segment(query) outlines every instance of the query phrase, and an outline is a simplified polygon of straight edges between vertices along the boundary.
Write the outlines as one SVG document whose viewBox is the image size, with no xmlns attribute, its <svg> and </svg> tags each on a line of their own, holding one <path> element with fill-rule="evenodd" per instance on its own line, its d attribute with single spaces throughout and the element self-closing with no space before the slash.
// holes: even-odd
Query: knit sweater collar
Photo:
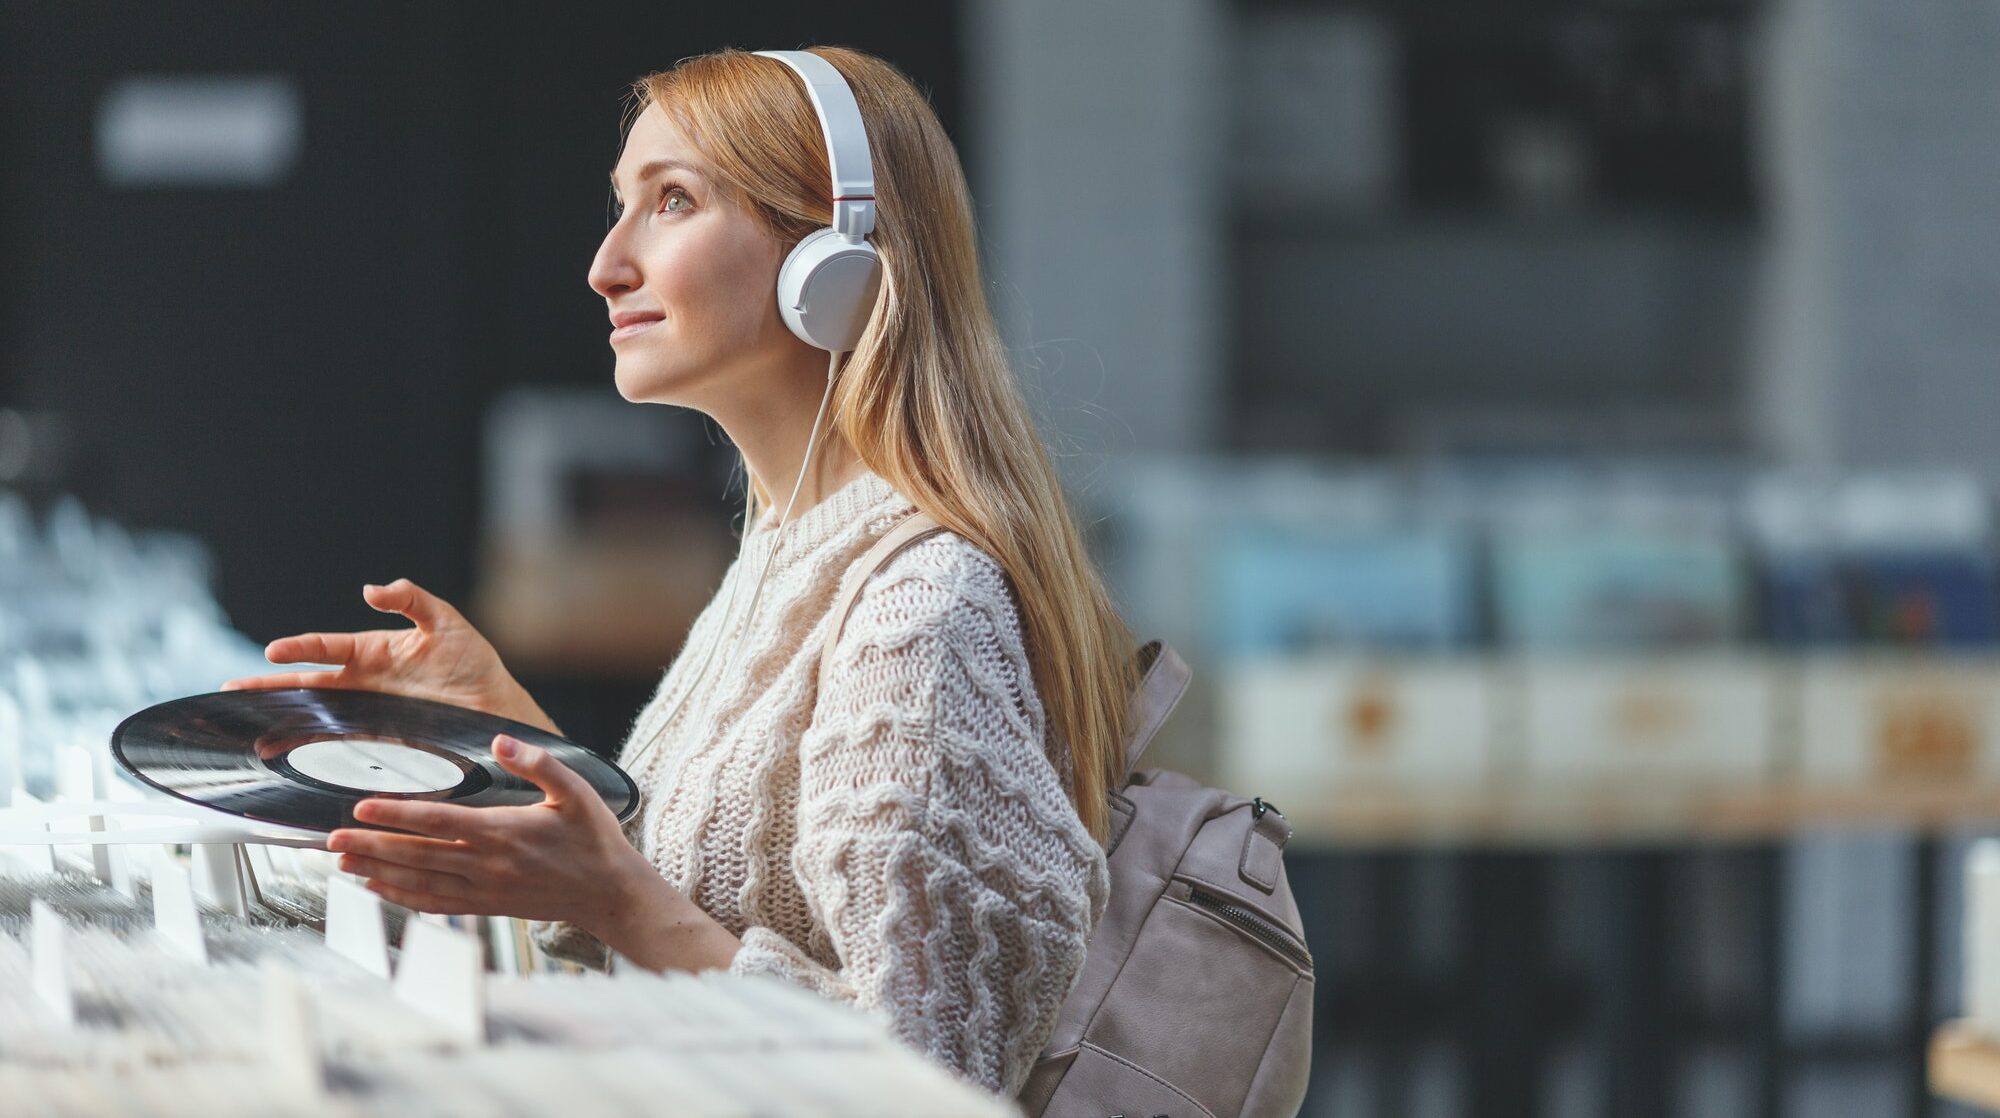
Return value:
<svg viewBox="0 0 2000 1118">
<path fill-rule="evenodd" d="M 772 547 L 774 538 L 782 537 L 782 554 L 772 561 L 779 566 L 786 565 L 787 557 L 809 553 L 848 526 L 872 518 L 871 514 L 910 506 L 910 502 L 877 474 L 865 468 L 859 475 L 811 507 L 795 511 L 780 533 L 776 531 L 783 508 L 779 506 L 765 510 L 743 541 L 744 554 L 762 557 Z"/>
</svg>

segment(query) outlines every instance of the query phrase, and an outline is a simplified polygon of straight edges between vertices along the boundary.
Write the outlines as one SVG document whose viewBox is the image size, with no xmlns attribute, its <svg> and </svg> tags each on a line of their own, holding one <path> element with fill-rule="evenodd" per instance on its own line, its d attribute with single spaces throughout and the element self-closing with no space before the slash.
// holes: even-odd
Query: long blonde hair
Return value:
<svg viewBox="0 0 2000 1118">
<path fill-rule="evenodd" d="M 878 214 L 871 239 L 884 263 L 883 282 L 866 329 L 841 368 L 829 406 L 833 426 L 867 466 L 924 511 L 992 556 L 1007 574 L 1020 612 L 1027 653 L 1050 732 L 1070 753 L 1075 808 L 1090 833 L 1102 843 L 1109 829 L 1106 793 L 1119 787 L 1137 672 L 1135 639 L 1115 608 L 1088 552 L 1058 477 L 1023 398 L 984 292 L 968 187 L 956 152 L 926 98 L 902 72 L 877 57 L 848 48 L 818 47 L 811 51 L 837 67 L 853 91 L 869 137 Z M 821 125 L 795 74 L 781 62 L 734 49 L 691 58 L 633 83 L 634 109 L 659 104 L 705 158 L 714 179 L 785 245 L 831 222 L 830 170 Z"/>
</svg>

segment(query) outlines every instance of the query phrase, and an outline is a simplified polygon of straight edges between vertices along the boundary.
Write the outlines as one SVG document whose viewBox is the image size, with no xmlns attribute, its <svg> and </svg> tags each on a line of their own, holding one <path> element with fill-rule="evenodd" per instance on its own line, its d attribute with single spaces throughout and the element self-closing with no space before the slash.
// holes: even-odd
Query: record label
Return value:
<svg viewBox="0 0 2000 1118">
<path fill-rule="evenodd" d="M 325 785 L 367 793 L 412 793 L 446 791 L 457 786 L 464 779 L 465 771 L 449 759 L 403 743 L 362 738 L 311 741 L 292 750 L 284 758 L 294 771 Z"/>
<path fill-rule="evenodd" d="M 538 786 L 501 768 L 490 752 L 494 735 L 503 733 L 545 749 L 584 779 L 622 823 L 637 811 L 639 798 L 635 783 L 617 766 L 577 744 L 524 723 L 429 700 L 350 689 L 301 688 L 218 692 L 171 700 L 132 714 L 113 731 L 111 749 L 117 760 L 140 780 L 178 798 L 247 819 L 323 831 L 346 827 L 398 830 L 353 819 L 352 807 L 373 795 L 487 806 L 531 805 L 545 798 Z"/>
</svg>

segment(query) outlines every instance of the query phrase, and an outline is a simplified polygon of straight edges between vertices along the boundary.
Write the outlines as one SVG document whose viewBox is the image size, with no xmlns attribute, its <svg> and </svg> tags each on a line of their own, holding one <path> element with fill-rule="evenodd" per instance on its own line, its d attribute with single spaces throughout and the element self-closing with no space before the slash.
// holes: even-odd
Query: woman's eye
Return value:
<svg viewBox="0 0 2000 1118">
<path fill-rule="evenodd" d="M 660 208 L 660 212 L 683 212 L 692 205 L 691 200 L 684 191 L 677 187 L 664 190 Z M 684 203 L 676 209 L 672 204 L 675 200 Z"/>
</svg>

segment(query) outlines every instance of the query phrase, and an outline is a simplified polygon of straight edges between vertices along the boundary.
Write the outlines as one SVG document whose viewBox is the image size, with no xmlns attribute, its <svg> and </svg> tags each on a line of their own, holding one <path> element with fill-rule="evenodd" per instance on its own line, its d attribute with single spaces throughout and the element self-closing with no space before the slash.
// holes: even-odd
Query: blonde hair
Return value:
<svg viewBox="0 0 2000 1118">
<path fill-rule="evenodd" d="M 1103 843 L 1109 830 L 1107 793 L 1120 787 L 1137 667 L 1134 636 L 1118 614 L 1083 541 L 1057 474 L 1028 410 L 984 294 L 968 187 L 956 152 L 926 98 L 902 72 L 879 58 L 848 48 L 818 47 L 811 51 L 837 67 L 853 91 L 868 133 L 876 187 L 877 220 L 871 239 L 885 265 L 876 305 L 859 342 L 842 365 L 829 406 L 833 427 L 869 468 L 946 527 L 981 547 L 1006 571 L 1020 614 L 1028 657 L 1051 735 L 1069 750 L 1075 808 L 1090 833 Z M 635 109 L 657 104 L 672 117 L 724 189 L 782 243 L 789 244 L 831 221 L 830 171 L 821 125 L 795 74 L 779 61 L 727 49 L 688 59 L 633 83 Z M 748 524 L 759 514 L 753 492 Z"/>
</svg>

